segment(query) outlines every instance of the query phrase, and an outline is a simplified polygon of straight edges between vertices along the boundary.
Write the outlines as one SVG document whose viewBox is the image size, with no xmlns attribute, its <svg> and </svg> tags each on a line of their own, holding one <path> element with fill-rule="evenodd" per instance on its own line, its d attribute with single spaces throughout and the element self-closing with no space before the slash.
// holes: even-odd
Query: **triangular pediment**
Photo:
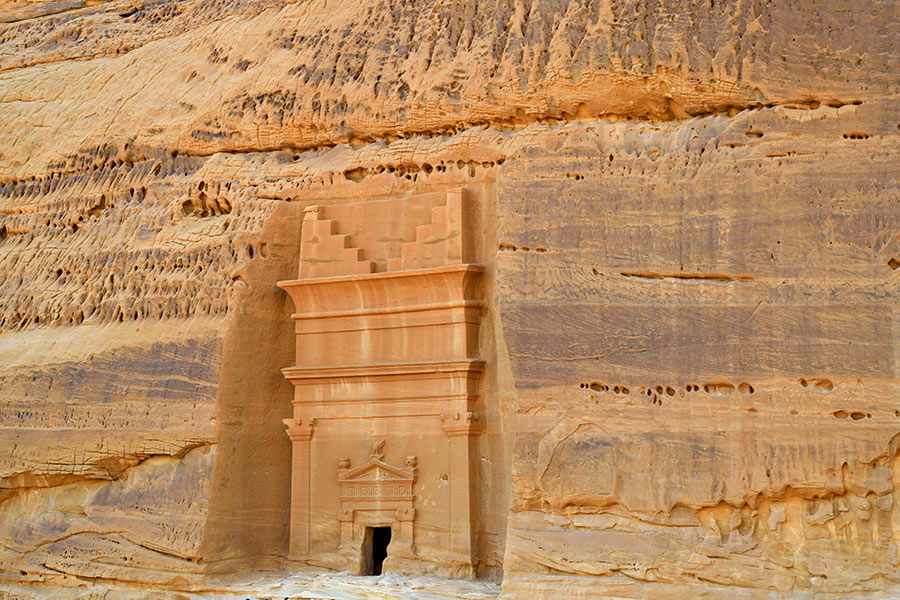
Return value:
<svg viewBox="0 0 900 600">
<path fill-rule="evenodd" d="M 354 481 L 413 481 L 415 476 L 412 470 L 397 467 L 376 459 L 374 459 L 359 467 L 350 470 L 340 475 L 339 479 L 341 482 Z"/>
</svg>

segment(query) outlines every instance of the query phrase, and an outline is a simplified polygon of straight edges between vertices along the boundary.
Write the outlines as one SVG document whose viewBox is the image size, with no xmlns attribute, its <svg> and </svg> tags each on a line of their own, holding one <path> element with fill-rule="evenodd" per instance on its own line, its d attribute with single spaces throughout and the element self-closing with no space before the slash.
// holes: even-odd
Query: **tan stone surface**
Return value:
<svg viewBox="0 0 900 600">
<path fill-rule="evenodd" d="M 847 594 L 894 589 L 898 574 L 895 496 L 897 435 L 895 310 L 898 276 L 889 263 L 897 253 L 896 104 L 868 103 L 845 112 L 828 109 L 811 114 L 782 109 L 663 127 L 591 125 L 560 139 L 553 152 L 536 150 L 504 164 L 500 235 L 507 248 L 498 259 L 504 329 L 519 395 L 514 481 L 506 568 L 508 593 L 527 595 L 587 576 L 598 576 L 596 594 L 721 596 L 727 594 Z M 849 129 L 868 132 L 865 141 L 846 139 Z M 559 198 L 553 182 L 568 179 L 566 195 Z M 629 147 L 629 137 L 641 134 L 642 148 Z"/>
<path fill-rule="evenodd" d="M 48 597 L 63 586 L 72 597 L 114 587 L 124 596 L 142 597 L 135 585 L 200 594 L 221 574 L 306 565 L 290 562 L 292 444 L 283 431 L 295 391 L 279 369 L 300 365 L 290 299 L 275 283 L 301 277 L 303 211 L 319 206 L 335 247 L 311 257 L 361 265 L 358 277 L 438 266 L 443 232 L 423 229 L 455 189 L 468 198 L 473 259 L 483 266 L 479 326 L 460 358 L 486 360 L 478 391 L 485 430 L 472 449 L 479 467 L 472 481 L 475 572 L 500 577 L 506 597 L 890 597 L 900 586 L 895 478 L 897 418 L 898 176 L 900 8 L 894 2 L 484 2 L 79 0 L 71 2 L 0 1 L 0 587 L 12 596 Z M 385 463 L 404 468 L 407 455 L 417 455 L 415 490 L 440 485 L 441 477 L 404 424 L 397 449 L 385 435 Z M 373 432 L 361 428 L 353 442 L 324 450 L 333 491 L 343 456 L 356 467 L 369 461 Z M 341 525 L 333 502 L 314 516 L 315 527 L 331 544 Z"/>
<path fill-rule="evenodd" d="M 440 194 L 419 195 L 399 201 L 306 208 L 302 227 L 298 279 L 278 283 L 294 299 L 297 365 L 282 371 L 295 387 L 293 418 L 284 420 L 293 446 L 290 554 L 296 559 L 369 575 L 391 572 L 433 572 L 467 578 L 487 570 L 480 560 L 477 540 L 485 527 L 478 523 L 477 506 L 491 501 L 478 495 L 480 437 L 485 432 L 484 412 L 496 397 L 483 397 L 480 385 L 486 362 L 496 363 L 495 357 L 482 355 L 479 346 L 484 299 L 483 266 L 475 263 L 478 253 L 471 238 L 472 202 L 463 188 Z M 394 215 L 393 221 L 368 220 L 373 203 L 380 213 Z M 370 246 L 366 237 L 338 232 L 361 230 L 374 233 L 378 241 Z M 360 465 L 351 456 L 365 457 L 365 443 L 372 443 L 369 460 Z M 385 443 L 395 459 L 386 459 Z M 492 515 L 504 507 L 492 506 Z"/>
</svg>

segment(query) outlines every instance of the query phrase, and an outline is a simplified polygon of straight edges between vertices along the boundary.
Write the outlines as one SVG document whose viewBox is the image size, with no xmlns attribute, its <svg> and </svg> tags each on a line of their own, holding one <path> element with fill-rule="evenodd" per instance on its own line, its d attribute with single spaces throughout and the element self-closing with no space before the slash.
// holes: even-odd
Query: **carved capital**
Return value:
<svg viewBox="0 0 900 600">
<path fill-rule="evenodd" d="M 469 436 L 476 436 L 481 434 L 484 429 L 484 424 L 480 414 L 475 412 L 455 412 L 441 415 L 443 430 L 448 437 Z"/>
<path fill-rule="evenodd" d="M 353 522 L 354 518 L 354 509 L 340 509 L 338 515 L 338 520 L 341 522 Z"/>
<path fill-rule="evenodd" d="M 406 521 L 412 522 L 415 518 L 415 508 L 401 508 L 396 510 L 396 519 L 401 522 Z"/>
<path fill-rule="evenodd" d="M 286 435 L 294 442 L 307 442 L 312 438 L 314 423 L 314 419 L 310 418 L 306 419 L 284 419 L 283 421 L 287 427 Z"/>
</svg>

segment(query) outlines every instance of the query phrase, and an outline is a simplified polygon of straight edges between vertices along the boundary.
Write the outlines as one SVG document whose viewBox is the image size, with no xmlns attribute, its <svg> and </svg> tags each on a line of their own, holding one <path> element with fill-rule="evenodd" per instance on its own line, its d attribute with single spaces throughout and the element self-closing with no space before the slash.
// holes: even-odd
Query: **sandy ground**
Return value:
<svg viewBox="0 0 900 600">
<path fill-rule="evenodd" d="M 346 573 L 318 573 L 320 574 L 270 575 L 224 581 L 214 589 L 192 592 L 158 591 L 151 589 L 136 589 L 123 586 L 97 585 L 60 588 L 7 585 L 0 584 L 0 599 L 52 598 L 56 600 L 114 600 L 118 599 L 141 600 L 175 599 L 180 600 L 280 600 L 284 599 L 351 600 L 373 599 L 382 600 L 416 599 L 421 600 L 444 600 L 449 599 L 484 600 L 496 598 L 500 591 L 500 582 L 451 580 L 430 576 L 405 576 L 394 574 L 378 576 L 353 576 Z"/>
</svg>

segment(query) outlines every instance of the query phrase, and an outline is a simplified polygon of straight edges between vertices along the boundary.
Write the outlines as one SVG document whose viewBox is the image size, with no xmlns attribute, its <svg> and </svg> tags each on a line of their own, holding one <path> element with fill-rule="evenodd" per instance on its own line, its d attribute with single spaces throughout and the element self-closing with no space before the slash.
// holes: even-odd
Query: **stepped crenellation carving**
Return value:
<svg viewBox="0 0 900 600">
<path fill-rule="evenodd" d="M 414 225 L 414 240 L 402 242 L 396 255 L 387 257 L 382 271 L 390 272 L 437 267 L 447 265 L 464 263 L 468 257 L 467 242 L 462 224 L 465 207 L 463 189 L 447 191 L 445 203 L 431 207 L 429 222 Z M 303 279 L 375 273 L 379 270 L 376 261 L 365 259 L 365 248 L 354 246 L 353 236 L 340 231 L 341 225 L 336 219 L 328 218 L 328 207 L 313 205 L 305 209 L 301 237 L 301 251 L 299 277 Z"/>
<path fill-rule="evenodd" d="M 362 260 L 362 249 L 350 247 L 350 235 L 337 233 L 337 222 L 330 219 L 323 219 L 321 207 L 313 206 L 307 208 L 304 214 L 301 237 L 300 278 L 309 278 L 356 274 L 373 273 L 375 268 L 374 261 Z"/>
</svg>

